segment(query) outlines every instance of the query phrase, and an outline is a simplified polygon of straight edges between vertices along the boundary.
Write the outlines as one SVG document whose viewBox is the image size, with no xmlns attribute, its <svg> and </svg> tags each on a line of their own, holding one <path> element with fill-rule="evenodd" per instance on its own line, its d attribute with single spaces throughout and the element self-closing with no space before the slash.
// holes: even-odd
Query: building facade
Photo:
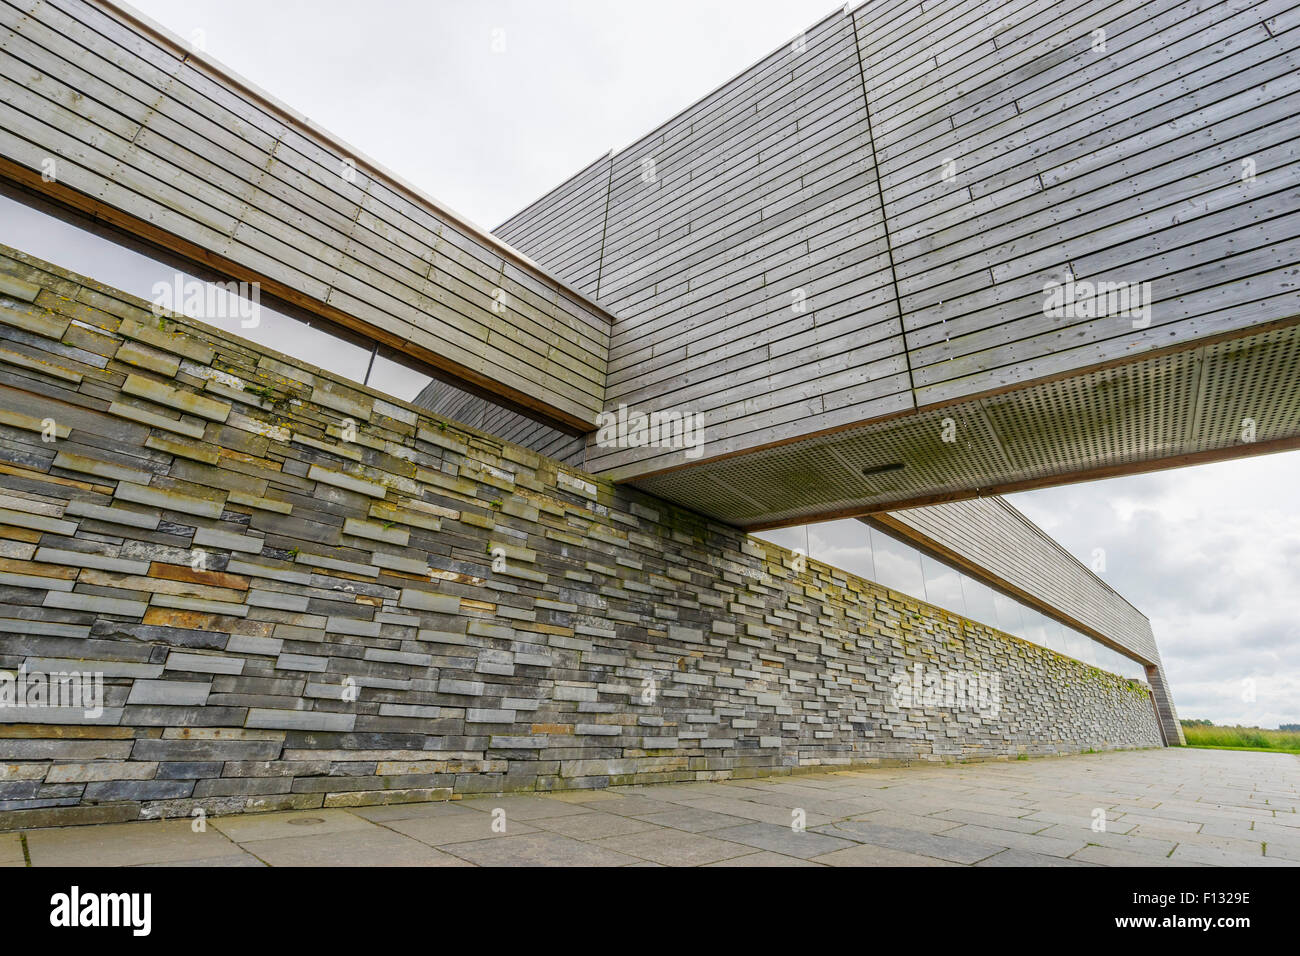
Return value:
<svg viewBox="0 0 1300 956">
<path fill-rule="evenodd" d="M 47 694 L 0 710 L 1 826 L 20 827 L 166 816 L 444 799 L 458 793 L 730 778 L 835 766 L 1052 754 L 1162 744 L 1159 702 L 1136 654 L 1105 656 L 1081 634 L 1058 646 L 1024 603 L 1017 635 L 1006 607 L 996 622 L 970 605 L 954 610 L 757 538 L 627 486 L 611 483 L 183 315 L 159 320 L 149 303 L 8 248 L 0 251 L 0 444 L 4 460 L 0 493 L 0 663 L 19 688 L 47 681 Z"/>
<path fill-rule="evenodd" d="M 1291 446 L 1300 430 L 1294 375 L 1296 230 L 1285 209 L 1288 77 L 1272 80 L 1297 31 L 1268 5 L 1119 4 L 1096 26 L 1087 5 L 1028 3 L 992 8 L 876 2 L 830 16 L 629 149 L 600 159 L 490 235 L 128 9 L 106 2 L 47 0 L 0 11 L 0 574 L 0 827 L 446 798 L 458 793 L 709 779 L 887 762 L 1002 758 L 1181 743 L 1181 732 L 1149 621 L 991 489 Z M 1090 317 L 1044 326 L 1043 282 L 1108 275 L 1083 253 L 1097 247 L 1129 266 L 1170 307 L 1147 328 Z M 1107 98 L 1113 71 L 1143 56 L 1141 121 L 1163 128 L 1188 111 L 1206 123 L 1167 143 L 1104 119 L 1135 104 Z M 702 445 L 603 440 L 601 422 L 641 410 L 704 425 Z M 1152 211 L 1073 237 L 1060 223 L 1126 198 Z M 1207 173 L 1237 162 L 1228 132 L 1255 146 L 1256 178 L 1220 184 Z M 1078 108 L 1099 116 L 1088 154 L 1052 131 Z M 1218 223 L 1154 225 L 1186 200 Z M 1205 69 L 1216 100 L 1170 99 Z M 1228 435 L 1248 405 L 1261 429 L 1249 444 Z M 1095 29 L 1106 30 L 1106 60 L 1087 64 Z M 1137 156 L 1150 163 L 1120 184 L 1112 174 Z M 1256 93 L 1236 91 L 1240 57 Z"/>
</svg>

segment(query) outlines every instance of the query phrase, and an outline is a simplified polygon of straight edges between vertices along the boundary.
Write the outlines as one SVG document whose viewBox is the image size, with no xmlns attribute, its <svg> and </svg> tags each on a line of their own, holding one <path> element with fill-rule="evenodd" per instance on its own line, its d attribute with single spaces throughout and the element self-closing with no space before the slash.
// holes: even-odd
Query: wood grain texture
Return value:
<svg viewBox="0 0 1300 956">
<path fill-rule="evenodd" d="M 807 30 L 801 54 L 785 45 L 612 158 L 605 220 L 576 227 L 566 217 L 581 195 L 600 196 L 599 178 L 590 167 L 507 223 L 524 248 L 556 249 L 544 226 L 565 222 L 564 255 L 551 260 L 560 276 L 599 275 L 598 298 L 617 312 L 609 353 L 607 404 L 704 412 L 711 436 L 702 462 L 657 448 L 588 449 L 590 467 L 624 481 L 712 462 L 1046 381 L 1292 319 L 1300 312 L 1300 154 L 1295 117 L 1300 110 L 1300 17 L 1295 0 L 987 0 L 869 0 L 850 13 L 836 13 Z M 1150 284 L 1150 322 L 1137 328 L 1128 315 L 1056 317 L 1045 312 L 1045 284 L 1065 279 Z M 807 312 L 781 311 L 796 287 L 808 291 Z M 1195 454 L 1211 448 L 1186 444 L 1170 454 Z M 858 63 L 842 55 L 846 39 L 856 47 Z"/>
<path fill-rule="evenodd" d="M 463 221 L 231 75 L 107 4 L 60 0 L 29 5 L 0 4 L 0 153 L 12 167 L 39 172 L 46 157 L 58 162 L 57 183 L 25 177 L 24 184 L 132 228 L 156 242 L 160 233 L 173 251 L 222 262 L 327 316 L 421 357 L 572 427 L 589 427 L 603 400 L 610 316 L 503 244 Z"/>
</svg>

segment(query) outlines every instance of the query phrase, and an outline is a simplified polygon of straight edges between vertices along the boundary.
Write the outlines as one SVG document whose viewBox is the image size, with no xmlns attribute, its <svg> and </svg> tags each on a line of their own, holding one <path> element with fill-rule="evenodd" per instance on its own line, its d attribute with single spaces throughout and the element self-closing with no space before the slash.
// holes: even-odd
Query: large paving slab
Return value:
<svg viewBox="0 0 1300 956">
<path fill-rule="evenodd" d="M 185 819 L 28 830 L 2 836 L 0 865 L 16 865 L 201 866 L 405 865 L 410 866 L 1133 866 L 1300 866 L 1300 756 L 1181 748 L 990 763 L 834 771 L 747 780 L 636 786 L 549 794 L 484 795 L 452 801 L 213 817 L 202 828 Z"/>
</svg>

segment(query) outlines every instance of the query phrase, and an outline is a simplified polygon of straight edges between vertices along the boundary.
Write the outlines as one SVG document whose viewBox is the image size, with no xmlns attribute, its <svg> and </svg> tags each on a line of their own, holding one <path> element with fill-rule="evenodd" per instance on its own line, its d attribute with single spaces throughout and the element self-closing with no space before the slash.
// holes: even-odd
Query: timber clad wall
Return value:
<svg viewBox="0 0 1300 956">
<path fill-rule="evenodd" d="M 726 448 L 747 446 L 910 408 L 904 349 L 888 267 L 887 246 L 866 129 L 861 77 L 850 18 L 837 14 L 808 31 L 803 53 L 786 46 L 689 111 L 615 157 L 598 297 L 618 315 L 611 344 L 607 405 L 624 402 L 637 407 L 681 406 L 702 412 Z M 590 466 L 597 472 L 645 456 L 644 449 L 603 450 L 591 453 Z M 642 161 L 654 160 L 656 182 L 642 182 Z M 796 292 L 811 304 L 802 314 L 794 311 Z"/>
<path fill-rule="evenodd" d="M 261 281 L 266 291 L 310 309 L 572 425 L 590 427 L 603 403 L 609 317 L 502 245 L 461 221 L 289 111 L 178 46 L 106 8 L 75 0 L 0 4 L 0 172 L 30 187 L 107 219 L 237 278 Z M 41 178 L 49 160 L 56 161 L 56 182 Z"/>
<path fill-rule="evenodd" d="M 704 501 L 720 486 L 758 495 L 758 505 L 710 510 L 740 524 L 784 519 L 763 487 L 799 491 L 792 460 L 710 465 L 707 459 L 975 395 L 1300 315 L 1300 192 L 1295 116 L 1300 113 L 1300 8 L 1293 0 L 869 0 L 850 14 L 835 13 L 611 160 L 606 216 L 593 217 L 600 205 L 598 169 L 551 192 L 499 230 L 565 278 L 600 276 L 596 298 L 616 313 L 606 403 L 703 410 L 711 432 L 703 463 L 691 464 L 679 451 L 651 448 L 589 449 L 589 466 L 620 481 L 688 465 L 680 479 L 642 485 L 678 500 Z M 1074 467 L 1063 460 L 1128 440 L 1127 425 L 1035 446 L 1028 464 L 998 447 L 1015 445 L 1024 431 L 1015 419 L 1066 394 L 1072 416 L 1114 384 L 1123 402 L 1147 406 L 1136 426 L 1157 435 L 1165 455 L 1223 448 L 1238 429 L 1192 432 L 1216 415 L 1191 397 L 1167 406 L 1149 383 L 1168 372 L 1194 382 L 1213 354 L 1160 359 L 1125 376 L 1092 373 L 1072 391 L 968 407 L 983 480 L 918 482 L 895 499 L 863 487 L 856 472 L 876 460 L 846 442 L 818 461 L 829 487 L 794 516 L 832 512 L 840 503 L 893 504 L 951 490 L 989 487 L 1017 469 Z M 1128 316 L 1053 318 L 1044 314 L 1044 284 L 1073 276 L 1080 281 L 1151 282 L 1150 325 L 1138 328 Z M 1295 439 L 1296 420 L 1290 407 L 1253 400 L 1272 438 Z M 558 243 L 543 226 L 568 208 L 584 209 Z M 1260 370 L 1226 366 L 1213 381 L 1271 378 Z M 806 292 L 806 312 L 792 311 L 792 291 Z M 909 468 L 926 454 L 922 446 L 908 444 Z M 1123 447 L 1107 461 L 1141 459 Z M 644 160 L 654 160 L 654 181 L 642 177 Z M 890 435 L 858 436 L 878 448 Z"/>
<path fill-rule="evenodd" d="M 176 815 L 439 799 L 461 792 L 720 778 L 856 762 L 983 757 L 1160 744 L 1150 690 L 816 563 L 795 574 L 790 553 L 642 493 L 590 477 L 185 318 L 159 321 L 142 302 L 6 248 L 0 263 L 0 669 L 103 673 L 105 713 L 92 721 L 79 710 L 7 710 L 0 733 L 0 828 Z M 891 697 L 891 677 L 916 674 L 998 675 L 998 697 L 979 706 L 905 706 Z"/>
<path fill-rule="evenodd" d="M 681 407 L 703 413 L 711 431 L 709 455 L 912 408 L 878 189 L 865 118 L 862 79 L 851 19 L 837 13 L 808 30 L 802 52 L 789 44 L 613 158 L 596 298 L 618 316 L 611 344 L 606 406 Z M 590 444 L 587 465 L 598 472 L 637 462 L 656 467 L 683 459 L 680 452 L 642 448 L 604 449 Z M 497 231 L 532 255 L 533 235 L 517 230 L 518 217 Z M 574 279 L 591 267 L 572 259 L 546 261 L 559 275 Z M 540 220 L 540 211 L 528 210 L 526 221 Z"/>
<path fill-rule="evenodd" d="M 877 152 L 919 406 L 1130 354 L 1146 348 L 1296 315 L 1294 268 L 1300 257 L 1300 182 L 1294 117 L 1300 109 L 1300 13 L 1293 0 L 1062 2 L 919 3 L 875 0 L 856 11 Z M 1155 299 L 1150 327 L 1138 330 L 1112 317 L 1059 320 L 1043 315 L 1043 284 L 1071 275 L 1081 280 L 1151 281 Z M 955 160 L 956 178 L 948 184 L 938 175 L 947 157 Z M 1256 179 L 1242 175 L 1245 161 L 1253 163 Z"/>
<path fill-rule="evenodd" d="M 612 153 L 600 159 L 497 229 L 495 233 L 517 248 L 526 248 L 530 257 L 556 276 L 563 275 L 573 288 L 594 299 L 599 290 L 600 268 L 612 162 Z"/>
</svg>

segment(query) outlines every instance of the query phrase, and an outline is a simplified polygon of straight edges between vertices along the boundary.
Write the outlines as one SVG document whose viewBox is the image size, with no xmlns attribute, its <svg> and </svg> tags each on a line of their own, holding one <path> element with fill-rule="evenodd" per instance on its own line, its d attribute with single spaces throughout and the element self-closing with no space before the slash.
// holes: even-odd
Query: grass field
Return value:
<svg viewBox="0 0 1300 956">
<path fill-rule="evenodd" d="M 1300 754 L 1300 732 L 1264 729 L 1247 727 L 1189 726 L 1185 724 L 1183 728 L 1188 746 L 1205 748 L 1288 752 Z"/>
</svg>

